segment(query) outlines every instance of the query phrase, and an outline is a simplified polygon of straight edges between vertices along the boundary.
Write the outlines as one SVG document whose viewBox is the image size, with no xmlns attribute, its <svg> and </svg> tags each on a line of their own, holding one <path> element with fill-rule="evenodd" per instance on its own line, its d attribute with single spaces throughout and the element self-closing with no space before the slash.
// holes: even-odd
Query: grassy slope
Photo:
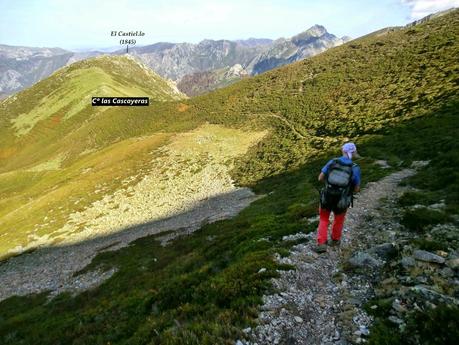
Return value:
<svg viewBox="0 0 459 345">
<path fill-rule="evenodd" d="M 114 141 L 112 133 L 113 127 L 123 127 L 125 119 L 121 118 L 127 109 L 120 107 L 91 107 L 90 100 L 92 96 L 148 96 L 153 103 L 176 100 L 185 97 L 152 71 L 126 56 L 110 57 L 105 56 L 78 62 L 59 70 L 50 77 L 0 103 L 0 150 L 1 172 L 28 166 L 59 153 L 65 153 L 67 161 L 88 149 L 98 148 L 102 142 L 106 145 Z M 112 141 L 97 133 L 103 122 L 105 135 L 110 137 Z M 146 111 L 137 108 L 129 110 L 137 114 Z"/>
<path fill-rule="evenodd" d="M 349 136 L 357 140 L 365 159 L 360 162 L 365 174 L 365 181 L 374 180 L 389 172 L 371 164 L 372 159 L 388 159 L 395 166 L 406 166 L 411 160 L 431 157 L 432 151 L 442 151 L 454 158 L 458 155 L 454 145 L 457 135 L 457 35 L 459 13 L 455 12 L 419 26 L 398 31 L 379 37 L 367 37 L 328 51 L 320 56 L 251 78 L 224 89 L 178 104 L 158 106 L 149 115 L 160 122 L 153 125 L 150 119 L 141 116 L 133 126 L 136 136 L 153 130 L 159 125 L 187 128 L 185 124 L 171 123 L 179 118 L 190 120 L 193 126 L 205 120 L 233 126 L 247 125 L 273 127 L 271 136 L 253 149 L 234 171 L 240 183 L 250 183 L 258 193 L 275 192 L 256 202 L 234 219 L 206 226 L 191 236 L 162 249 L 152 236 L 136 241 L 134 245 L 117 252 L 98 255 L 91 267 L 116 265 L 121 270 L 99 288 L 73 298 L 65 294 L 45 305 L 45 295 L 10 299 L 0 304 L 0 341 L 7 344 L 30 343 L 52 343 L 197 344 L 232 343 L 231 339 L 241 336 L 240 329 L 253 321 L 261 295 L 268 285 L 268 278 L 275 275 L 275 265 L 270 258 L 273 252 L 283 252 L 291 244 L 280 241 L 281 237 L 301 230 L 312 231 L 316 224 L 306 225 L 303 219 L 316 213 L 315 174 L 334 146 Z M 457 158 L 434 161 L 433 166 L 456 170 L 457 162 Z M 302 139 L 283 121 L 263 114 L 280 114 L 306 139 Z M 453 194 L 447 205 L 457 205 L 457 194 Z M 265 273 L 257 274 L 261 267 L 269 268 Z M 160 112 L 164 117 L 155 117 Z"/>
<path fill-rule="evenodd" d="M 18 246 L 25 247 L 32 241 L 44 236 L 43 240 L 48 240 L 47 237 L 62 227 L 66 223 L 70 213 L 80 211 L 103 196 L 97 190 L 109 191 L 119 189 L 121 181 L 147 168 L 152 157 L 150 152 L 167 142 L 170 136 L 165 134 L 157 134 L 145 139 L 141 142 L 128 139 L 112 145 L 102 150 L 88 154 L 64 168 L 37 171 L 23 170 L 5 173 L 0 175 L 0 192 L 4 196 L 0 202 L 0 226 L 2 230 L 0 246 L 0 257 L 6 254 L 9 250 Z M 134 184 L 141 178 L 137 177 L 128 184 L 123 185 L 124 189 Z"/>
<path fill-rule="evenodd" d="M 0 257 L 14 247 L 20 248 L 54 232 L 65 224 L 71 212 L 79 211 L 103 196 L 94 192 L 102 186 L 105 191 L 115 190 L 120 187 L 120 182 L 147 167 L 151 158 L 150 152 L 166 143 L 173 133 L 159 133 L 150 135 L 141 141 L 132 138 L 131 130 L 136 131 L 136 126 L 130 126 L 128 112 L 133 116 L 145 113 L 145 109 L 127 109 L 123 107 L 90 107 L 91 96 L 149 96 L 153 106 L 185 97 L 178 93 L 163 79 L 131 58 L 121 57 L 102 57 L 78 62 L 58 71 L 50 77 L 0 104 L 0 240 Z M 130 133 L 121 139 L 120 132 Z M 129 184 L 133 184 L 140 179 L 135 178 Z"/>
<path fill-rule="evenodd" d="M 303 218 L 313 216 L 316 211 L 316 199 L 312 187 L 316 172 L 327 157 L 323 156 L 296 171 L 262 181 L 256 185 L 256 192 L 272 194 L 256 202 L 234 219 L 206 226 L 191 236 L 177 241 L 163 249 L 153 236 L 136 241 L 134 245 L 117 252 L 100 254 L 88 269 L 99 266 L 121 268 L 118 273 L 99 288 L 74 297 L 63 295 L 47 304 L 45 294 L 26 298 L 12 298 L 0 304 L 0 343 L 11 344 L 25 343 L 62 344 L 104 344 L 108 342 L 123 344 L 233 344 L 232 339 L 243 336 L 240 329 L 252 324 L 257 314 L 256 308 L 262 294 L 268 286 L 268 278 L 274 276 L 276 267 L 270 257 L 275 252 L 283 253 L 292 243 L 281 242 L 282 236 L 302 231 L 314 231 L 316 224 L 306 225 Z M 371 137 L 361 147 L 361 153 L 366 156 L 384 158 L 390 149 L 393 164 L 409 165 L 411 160 L 424 159 L 433 150 L 443 150 L 445 131 L 459 134 L 455 124 L 457 103 L 427 118 L 415 120 L 382 136 Z M 359 162 L 365 172 L 365 182 L 376 180 L 388 172 L 366 160 Z M 454 162 L 438 160 L 442 167 L 454 167 Z M 257 273 L 262 266 L 269 269 L 262 275 Z M 454 147 L 446 155 L 458 155 Z"/>
<path fill-rule="evenodd" d="M 131 212 L 141 212 L 125 220 L 134 225 L 134 217 L 139 223 L 151 220 L 148 215 L 166 211 L 161 205 L 166 204 L 172 208 L 178 205 L 169 200 L 167 195 L 161 198 L 159 190 L 170 185 L 168 192 L 174 193 L 176 201 L 184 199 L 185 189 L 190 193 L 196 193 L 205 188 L 205 177 L 197 178 L 203 168 L 214 164 L 216 178 L 229 179 L 228 173 L 218 168 L 218 164 L 232 167 L 234 158 L 243 154 L 252 143 L 258 141 L 263 133 L 241 131 L 217 126 L 208 125 L 199 127 L 200 131 L 176 135 L 172 133 L 157 133 L 147 136 L 126 139 L 99 150 L 88 153 L 73 162 L 62 167 L 58 166 L 58 159 L 42 163 L 27 170 L 17 170 L 0 175 L 0 192 L 4 197 L 0 201 L 0 257 L 10 252 L 17 253 L 39 246 L 67 242 L 65 236 L 70 231 L 82 231 L 98 220 L 99 227 L 104 226 L 108 232 L 107 220 L 112 219 L 125 224 L 123 211 L 117 209 L 111 213 L 113 218 L 101 216 L 108 211 L 106 202 L 101 201 L 105 195 L 110 195 L 115 191 L 120 192 L 118 201 L 110 201 L 110 209 L 130 201 L 128 196 L 133 191 L 127 191 L 148 176 L 155 180 L 149 180 L 151 191 L 140 191 L 136 202 L 152 202 L 151 206 L 146 208 L 139 204 L 129 204 Z M 196 181 L 185 186 L 184 182 L 188 169 L 196 169 Z M 172 157 L 164 157 L 166 148 L 176 154 Z M 77 216 L 79 220 L 75 226 L 69 224 Z M 100 201 L 95 207 L 94 201 Z M 214 186 L 219 181 L 213 180 Z"/>
</svg>

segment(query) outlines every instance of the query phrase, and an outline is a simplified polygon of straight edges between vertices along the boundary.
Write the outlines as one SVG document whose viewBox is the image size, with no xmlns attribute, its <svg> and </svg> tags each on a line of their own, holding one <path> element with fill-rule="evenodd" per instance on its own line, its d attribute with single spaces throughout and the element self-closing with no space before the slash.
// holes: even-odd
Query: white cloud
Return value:
<svg viewBox="0 0 459 345">
<path fill-rule="evenodd" d="M 407 5 L 411 11 L 410 15 L 412 20 L 416 20 L 436 12 L 448 9 L 455 7 L 459 7 L 459 0 L 401 0 L 402 4 Z"/>
</svg>

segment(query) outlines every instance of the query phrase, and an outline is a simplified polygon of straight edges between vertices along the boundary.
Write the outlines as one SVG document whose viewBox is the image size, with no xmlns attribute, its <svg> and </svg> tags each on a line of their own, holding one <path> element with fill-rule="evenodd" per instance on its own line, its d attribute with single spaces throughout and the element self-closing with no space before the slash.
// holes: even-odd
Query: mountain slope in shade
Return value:
<svg viewBox="0 0 459 345">
<path fill-rule="evenodd" d="M 244 63 L 240 62 L 241 66 L 245 73 L 241 75 L 230 73 L 228 77 L 224 77 L 231 68 L 227 67 L 184 75 L 178 82 L 178 88 L 183 92 L 189 96 L 194 96 L 229 85 L 237 81 L 246 76 L 245 72 L 250 75 L 255 75 L 277 67 L 313 56 L 333 47 L 343 44 L 352 39 L 348 36 L 339 38 L 329 33 L 323 26 L 315 25 L 309 29 L 291 38 L 287 39 L 282 38 L 275 41 L 271 41 L 251 39 L 244 41 L 238 41 L 238 43 L 251 46 L 256 43 L 264 43 L 259 47 L 264 48 L 249 62 Z"/>
</svg>

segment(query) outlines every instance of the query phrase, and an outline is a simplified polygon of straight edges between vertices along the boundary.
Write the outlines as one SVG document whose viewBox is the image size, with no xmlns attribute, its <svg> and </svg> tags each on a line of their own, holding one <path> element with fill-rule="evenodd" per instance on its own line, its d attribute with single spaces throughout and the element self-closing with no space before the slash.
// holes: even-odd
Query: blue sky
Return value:
<svg viewBox="0 0 459 345">
<path fill-rule="evenodd" d="M 72 49 L 116 46 L 118 42 L 116 38 L 110 36 L 110 30 L 142 30 L 147 34 L 138 40 L 138 44 L 148 44 L 161 41 L 178 42 L 198 42 L 204 39 L 238 39 L 252 37 L 275 38 L 292 36 L 316 24 L 324 25 L 328 31 L 338 36 L 348 35 L 354 38 L 388 26 L 402 25 L 436 11 L 459 6 L 459 0 L 305 0 L 127 0 L 0 0 L 0 44 L 57 47 Z"/>
</svg>

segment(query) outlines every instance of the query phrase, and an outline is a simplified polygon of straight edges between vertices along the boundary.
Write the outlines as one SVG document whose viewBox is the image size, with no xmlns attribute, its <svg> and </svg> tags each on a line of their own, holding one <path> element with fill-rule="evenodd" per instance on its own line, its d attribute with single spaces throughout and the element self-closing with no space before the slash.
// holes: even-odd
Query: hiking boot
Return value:
<svg viewBox="0 0 459 345">
<path fill-rule="evenodd" d="M 328 245 L 332 246 L 333 247 L 339 247 L 341 243 L 341 240 L 335 240 L 331 239 L 333 240 L 329 240 Z"/>
<path fill-rule="evenodd" d="M 321 254 L 319 253 L 323 253 L 327 251 L 327 245 L 325 244 L 317 244 L 314 249 L 315 252 Z"/>
</svg>

